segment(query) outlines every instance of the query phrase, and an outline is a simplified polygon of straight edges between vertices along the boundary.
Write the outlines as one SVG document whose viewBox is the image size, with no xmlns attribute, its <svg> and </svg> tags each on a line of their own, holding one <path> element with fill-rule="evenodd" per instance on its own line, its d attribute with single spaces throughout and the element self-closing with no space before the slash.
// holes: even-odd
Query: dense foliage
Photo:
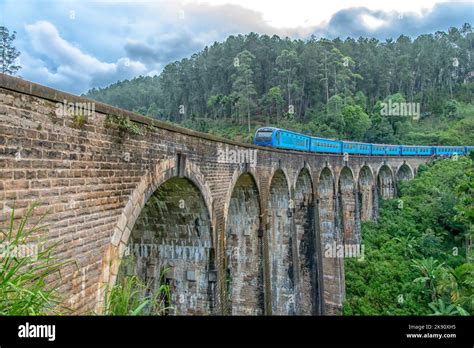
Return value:
<svg viewBox="0 0 474 348">
<path fill-rule="evenodd" d="M 405 36 L 384 41 L 369 38 L 323 39 L 312 38 L 306 41 L 255 34 L 232 36 L 222 43 L 216 43 L 191 57 L 167 65 L 159 76 L 137 78 L 116 83 L 106 88 L 89 90 L 87 96 L 103 102 L 161 119 L 182 124 L 187 127 L 246 141 L 257 126 L 274 125 L 321 136 L 389 143 L 448 144 L 473 144 L 474 124 L 474 34 L 469 23 L 460 28 L 451 28 L 446 32 L 422 35 L 414 39 Z M 382 102 L 419 103 L 421 113 L 416 117 L 381 115 Z"/>
<path fill-rule="evenodd" d="M 364 252 L 364 260 L 345 259 L 346 289 L 347 293 L 344 311 L 346 315 L 421 315 L 431 314 L 460 315 L 474 314 L 474 276 L 473 251 L 469 249 L 474 233 L 474 169 L 472 159 L 463 157 L 457 160 L 449 159 L 439 160 L 427 166 L 420 167 L 419 174 L 414 180 L 400 184 L 400 197 L 382 202 L 379 223 L 364 223 L 362 229 Z"/>
</svg>

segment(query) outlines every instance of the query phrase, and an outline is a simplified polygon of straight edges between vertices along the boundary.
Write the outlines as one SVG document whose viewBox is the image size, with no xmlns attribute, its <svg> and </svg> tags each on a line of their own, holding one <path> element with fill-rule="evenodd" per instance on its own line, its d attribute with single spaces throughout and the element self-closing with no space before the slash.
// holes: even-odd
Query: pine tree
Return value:
<svg viewBox="0 0 474 348">
<path fill-rule="evenodd" d="M 232 87 L 233 90 L 232 95 L 237 99 L 237 109 L 240 116 L 244 115 L 246 109 L 247 116 L 248 131 L 251 132 L 250 121 L 250 112 L 254 105 L 253 97 L 257 94 L 256 93 L 253 81 L 253 71 L 251 67 L 251 63 L 255 56 L 245 49 L 237 55 L 234 65 L 237 71 L 236 73 L 232 75 L 233 82 Z"/>
</svg>

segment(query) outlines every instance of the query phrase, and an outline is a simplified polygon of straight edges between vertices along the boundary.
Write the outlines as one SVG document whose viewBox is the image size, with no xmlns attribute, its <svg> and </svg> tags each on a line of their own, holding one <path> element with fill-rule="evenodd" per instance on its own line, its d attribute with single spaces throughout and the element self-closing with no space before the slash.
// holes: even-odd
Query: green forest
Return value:
<svg viewBox="0 0 474 348">
<path fill-rule="evenodd" d="M 377 223 L 364 221 L 362 228 L 364 251 L 364 259 L 345 259 L 346 293 L 344 315 L 474 315 L 474 264 L 472 263 L 473 251 L 470 247 L 474 234 L 474 157 L 471 152 L 471 158 L 466 157 L 438 160 L 420 167 L 417 177 L 410 181 L 400 183 L 398 198 L 381 202 L 380 217 Z"/>
<path fill-rule="evenodd" d="M 430 145 L 474 145 L 474 34 L 469 23 L 460 27 L 412 38 L 405 36 L 383 41 L 372 38 L 320 39 L 296 40 L 252 33 L 228 37 L 224 42 L 217 42 L 190 57 L 166 65 L 159 76 L 140 76 L 131 80 L 120 81 L 105 88 L 91 90 L 84 95 L 93 99 L 186 127 L 250 143 L 254 132 L 259 126 L 270 125 L 325 137 L 380 143 L 396 143 Z M 382 103 L 416 103 L 420 109 L 418 117 L 381 115 Z"/>
</svg>

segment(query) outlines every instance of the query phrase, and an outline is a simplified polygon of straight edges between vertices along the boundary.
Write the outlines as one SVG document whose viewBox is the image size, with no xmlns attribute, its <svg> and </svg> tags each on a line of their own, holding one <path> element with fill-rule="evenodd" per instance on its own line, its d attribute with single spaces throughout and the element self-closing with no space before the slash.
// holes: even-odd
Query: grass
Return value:
<svg viewBox="0 0 474 348">
<path fill-rule="evenodd" d="M 11 210 L 9 223 L 6 231 L 0 230 L 0 243 L 2 250 L 0 257 L 0 315 L 38 315 L 59 314 L 66 309 L 59 306 L 61 299 L 58 291 L 60 275 L 60 269 L 72 262 L 70 261 L 59 261 L 52 255 L 56 244 L 49 244 L 44 240 L 40 240 L 36 243 L 30 243 L 40 232 L 44 233 L 46 226 L 42 224 L 44 215 L 34 224 L 30 226 L 28 222 L 37 204 L 33 204 L 27 210 L 15 228 L 14 209 Z"/>
<path fill-rule="evenodd" d="M 160 287 L 153 293 L 152 288 L 152 284 L 145 283 L 136 276 L 129 276 L 121 278 L 116 285 L 106 291 L 105 302 L 105 315 L 126 315 L 130 316 L 143 315 L 168 315 L 173 308 L 169 305 L 171 302 L 171 295 L 169 286 L 164 280 L 169 268 L 161 270 L 160 279 Z"/>
</svg>

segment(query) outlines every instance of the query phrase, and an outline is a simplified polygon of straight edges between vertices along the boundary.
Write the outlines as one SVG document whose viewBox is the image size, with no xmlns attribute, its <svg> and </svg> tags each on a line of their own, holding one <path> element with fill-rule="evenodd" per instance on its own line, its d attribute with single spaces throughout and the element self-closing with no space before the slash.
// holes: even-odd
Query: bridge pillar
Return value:
<svg viewBox="0 0 474 348">
<path fill-rule="evenodd" d="M 355 218 L 354 229 L 354 235 L 355 243 L 360 244 L 361 242 L 361 212 L 360 208 L 361 204 L 361 193 L 356 190 L 358 189 L 354 189 L 353 196 L 354 194 L 355 208 L 355 215 L 354 220 Z"/>
<path fill-rule="evenodd" d="M 374 197 L 373 176 L 371 171 L 368 166 L 364 165 L 360 171 L 359 176 L 358 186 L 360 194 L 360 219 L 363 221 L 368 221 L 373 219 L 374 215 Z"/>
<path fill-rule="evenodd" d="M 261 237 L 259 237 L 260 223 L 260 210 L 258 192 L 255 182 L 249 174 L 242 174 L 237 181 L 233 190 L 227 214 L 226 235 L 226 258 L 225 277 L 227 300 L 226 313 L 236 315 L 263 315 L 263 285 L 260 272 L 262 257 Z"/>
<path fill-rule="evenodd" d="M 357 203 L 355 192 L 355 186 L 352 173 L 348 167 L 344 167 L 340 174 L 339 183 L 340 211 L 342 232 L 343 244 L 354 244 L 358 242 L 358 238 L 356 235 L 356 209 Z"/>
<path fill-rule="evenodd" d="M 342 307 L 343 292 L 341 280 L 341 265 L 340 260 L 337 256 L 337 245 L 340 244 L 340 232 L 339 225 L 337 195 L 335 191 L 335 185 L 332 173 L 327 167 L 320 173 L 318 190 L 319 204 L 318 218 L 322 253 L 322 262 L 323 284 L 324 293 L 323 298 L 323 314 L 340 314 Z"/>
<path fill-rule="evenodd" d="M 377 221 L 379 216 L 379 190 L 378 185 L 374 185 L 371 189 L 372 195 L 372 202 L 373 206 L 372 213 L 372 219 L 373 221 Z"/>
<path fill-rule="evenodd" d="M 282 170 L 277 170 L 274 175 L 271 182 L 268 203 L 268 220 L 269 224 L 268 245 L 271 252 L 269 252 L 269 269 L 271 284 L 272 314 L 277 315 L 291 315 L 295 313 L 294 280 L 293 253 L 291 229 L 291 224 L 292 212 L 290 208 L 290 204 L 289 189 L 285 175 Z"/>
<path fill-rule="evenodd" d="M 296 235 L 294 246 L 295 283 L 296 307 L 296 313 L 300 315 L 310 315 L 319 313 L 319 301 L 318 258 L 317 243 L 315 225 L 315 206 L 312 181 L 308 170 L 304 169 L 300 174 L 297 180 L 294 195 L 294 223 Z"/>
</svg>

